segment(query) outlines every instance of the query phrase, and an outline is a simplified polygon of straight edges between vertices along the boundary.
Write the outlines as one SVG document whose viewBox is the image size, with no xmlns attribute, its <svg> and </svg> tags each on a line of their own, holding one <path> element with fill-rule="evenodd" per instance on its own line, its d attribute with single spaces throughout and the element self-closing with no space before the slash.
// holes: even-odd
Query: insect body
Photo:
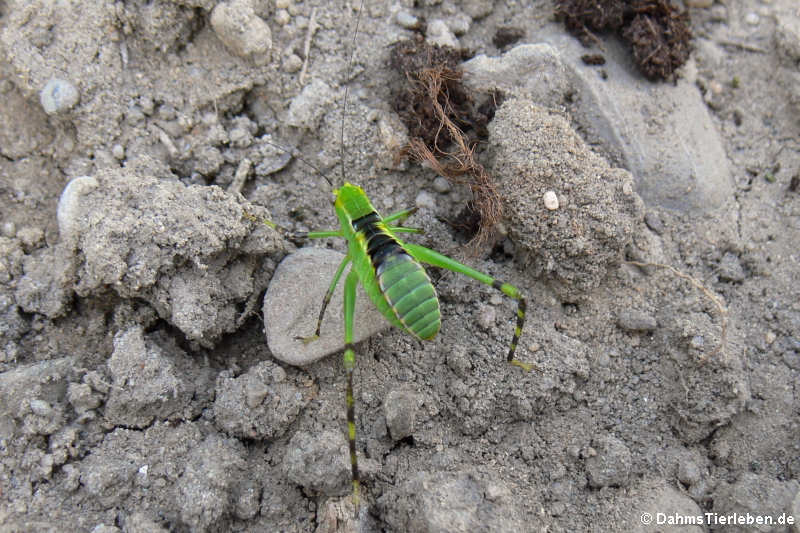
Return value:
<svg viewBox="0 0 800 533">
<path fill-rule="evenodd" d="M 360 488 L 356 449 L 356 434 L 352 377 L 355 366 L 355 352 L 353 346 L 353 333 L 356 289 L 359 281 L 376 307 L 392 324 L 421 340 L 431 340 L 438 332 L 441 324 L 439 306 L 435 290 L 426 272 L 420 262 L 461 273 L 497 289 L 510 298 L 517 300 L 517 323 L 507 357 L 508 362 L 529 371 L 533 366 L 513 358 L 521 334 L 525 318 L 526 302 L 516 287 L 493 278 L 423 246 L 403 242 L 395 235 L 399 233 L 420 233 L 417 229 L 398 225 L 417 209 L 408 209 L 383 218 L 375 210 L 362 188 L 345 182 L 341 188 L 334 190 L 335 198 L 334 207 L 340 222 L 340 229 L 307 233 L 308 238 L 341 237 L 349 242 L 349 251 L 339 266 L 324 298 L 314 335 L 299 339 L 308 344 L 319 337 L 323 316 L 336 287 L 348 264 L 353 264 L 344 282 L 344 310 L 345 340 L 344 363 L 347 376 L 346 402 L 349 446 L 352 471 L 353 499 L 358 510 Z"/>
</svg>

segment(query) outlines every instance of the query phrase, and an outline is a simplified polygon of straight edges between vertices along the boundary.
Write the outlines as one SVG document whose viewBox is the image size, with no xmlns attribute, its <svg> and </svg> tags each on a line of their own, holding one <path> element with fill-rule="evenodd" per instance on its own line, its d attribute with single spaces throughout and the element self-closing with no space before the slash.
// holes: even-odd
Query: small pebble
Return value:
<svg viewBox="0 0 800 533">
<path fill-rule="evenodd" d="M 119 144 L 115 144 L 112 148 L 112 154 L 115 159 L 120 160 L 124 159 L 125 155 L 125 150 L 123 146 Z"/>
<path fill-rule="evenodd" d="M 679 481 L 685 485 L 690 486 L 696 484 L 701 478 L 701 473 L 700 468 L 693 460 L 686 460 L 679 464 L 677 475 Z"/>
<path fill-rule="evenodd" d="M 629 331 L 654 331 L 658 326 L 656 319 L 651 315 L 640 311 L 632 310 L 626 310 L 619 313 L 618 324 L 622 329 Z"/>
<path fill-rule="evenodd" d="M 750 25 L 754 26 L 759 24 L 760 20 L 760 18 L 758 14 L 754 12 L 749 12 L 745 17 L 745 22 Z"/>
<path fill-rule="evenodd" d="M 142 112 L 146 115 L 152 115 L 155 109 L 155 105 L 153 99 L 148 96 L 143 96 L 139 98 L 139 102 Z"/>
<path fill-rule="evenodd" d="M 233 0 L 229 2 L 220 2 L 212 11 L 210 20 L 213 31 L 228 50 L 237 56 L 252 59 L 258 64 L 266 64 L 269 59 L 268 53 L 272 46 L 272 38 L 270 29 L 266 22 L 256 14 L 251 4 L 245 0 Z"/>
<path fill-rule="evenodd" d="M 286 25 L 291 21 L 291 16 L 287 10 L 283 9 L 280 9 L 275 12 L 274 19 L 281 27 Z"/>
<path fill-rule="evenodd" d="M 720 281 L 735 282 L 740 282 L 747 278 L 747 274 L 738 255 L 732 252 L 726 252 L 723 256 L 718 267 L 719 277 Z"/>
<path fill-rule="evenodd" d="M 12 221 L 8 221 L 3 223 L 2 228 L 2 235 L 5 237 L 12 238 L 16 236 L 16 224 Z"/>
<path fill-rule="evenodd" d="M 689 343 L 690 348 L 697 350 L 703 349 L 705 343 L 703 335 L 697 335 L 693 336 Z"/>
<path fill-rule="evenodd" d="M 301 58 L 295 54 L 290 54 L 284 59 L 283 66 L 284 71 L 288 73 L 294 73 L 299 71 L 302 67 L 303 62 Z"/>
<path fill-rule="evenodd" d="M 433 187 L 436 192 L 443 194 L 445 194 L 451 191 L 451 186 L 449 181 L 443 177 L 439 176 L 435 178 L 433 183 Z"/>
<path fill-rule="evenodd" d="M 399 11 L 396 16 L 396 20 L 399 25 L 404 28 L 411 30 L 419 28 L 419 19 L 415 16 L 405 11 Z"/>
<path fill-rule="evenodd" d="M 432 210 L 434 210 L 436 206 L 435 200 L 431 194 L 425 191 L 420 191 L 415 200 L 415 204 L 417 207 Z"/>
<path fill-rule="evenodd" d="M 772 331 L 768 331 L 765 335 L 765 340 L 768 345 L 770 345 L 774 343 L 777 338 L 777 335 Z"/>
<path fill-rule="evenodd" d="M 555 210 L 559 208 L 559 201 L 557 196 L 554 191 L 550 190 L 545 192 L 543 196 L 544 206 L 549 210 Z"/>
<path fill-rule="evenodd" d="M 723 86 L 718 81 L 714 80 L 713 80 L 709 82 L 709 88 L 711 92 L 715 95 L 720 95 L 723 91 Z"/>
<path fill-rule="evenodd" d="M 44 242 L 44 233 L 42 229 L 37 227 L 26 226 L 18 230 L 16 235 L 20 240 L 23 246 L 28 249 L 34 249 Z"/>
<path fill-rule="evenodd" d="M 441 46 L 448 46 L 454 48 L 459 48 L 458 40 L 443 20 L 439 19 L 433 19 L 428 24 L 426 32 L 426 40 L 429 44 L 433 44 Z"/>
<path fill-rule="evenodd" d="M 30 401 L 30 405 L 31 411 L 35 414 L 39 416 L 45 417 L 49 417 L 52 413 L 52 408 L 49 403 L 43 400 L 38 399 L 34 399 Z"/>
<path fill-rule="evenodd" d="M 79 93 L 77 88 L 71 83 L 63 79 L 53 78 L 48 81 L 40 94 L 40 102 L 45 112 L 50 115 L 61 113 L 71 109 L 79 102 Z"/>
<path fill-rule="evenodd" d="M 285 9 L 289 8 L 291 4 L 290 0 L 275 0 L 275 7 L 278 9 Z"/>
<path fill-rule="evenodd" d="M 392 390 L 386 397 L 383 408 L 386 421 L 386 425 L 393 440 L 397 441 L 412 435 L 414 431 L 417 411 L 419 407 L 419 400 L 415 394 L 407 391 Z"/>
<path fill-rule="evenodd" d="M 495 308 L 491 306 L 482 305 L 477 320 L 478 326 L 485 330 L 488 330 L 495 326 L 497 313 Z"/>
</svg>

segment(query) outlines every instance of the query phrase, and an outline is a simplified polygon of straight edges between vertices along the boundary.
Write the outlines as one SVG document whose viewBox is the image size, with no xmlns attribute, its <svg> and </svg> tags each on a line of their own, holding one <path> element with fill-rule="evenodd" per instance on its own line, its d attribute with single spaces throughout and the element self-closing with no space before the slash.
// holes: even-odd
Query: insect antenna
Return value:
<svg viewBox="0 0 800 533">
<path fill-rule="evenodd" d="M 340 137 L 340 166 L 342 179 L 342 183 L 346 181 L 345 170 L 345 145 L 344 140 L 345 126 L 345 122 L 347 111 L 347 101 L 349 90 L 349 80 L 352 69 L 352 67 L 361 15 L 364 7 L 364 0 L 361 0 L 359 10 L 357 16 L 356 21 L 347 68 L 345 80 L 345 88 L 342 105 L 342 115 Z"/>
<path fill-rule="evenodd" d="M 261 141 L 290 155 L 296 158 L 315 172 L 325 180 L 331 188 L 333 188 L 333 184 L 326 174 L 317 167 L 302 156 L 296 148 L 289 148 L 274 142 L 262 138 Z"/>
</svg>

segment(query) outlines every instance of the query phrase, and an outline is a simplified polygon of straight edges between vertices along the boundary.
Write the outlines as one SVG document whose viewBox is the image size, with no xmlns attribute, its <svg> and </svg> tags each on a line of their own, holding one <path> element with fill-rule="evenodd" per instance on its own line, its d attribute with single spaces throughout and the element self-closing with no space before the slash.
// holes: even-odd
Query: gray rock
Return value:
<svg viewBox="0 0 800 533">
<path fill-rule="evenodd" d="M 40 93 L 40 102 L 45 112 L 50 115 L 63 113 L 72 109 L 79 101 L 80 95 L 75 85 L 65 80 L 57 78 L 53 78 L 48 81 Z"/>
<path fill-rule="evenodd" d="M 192 377 L 197 374 L 193 361 L 175 345 L 155 336 L 145 337 L 141 328 L 137 326 L 117 334 L 114 339 L 114 350 L 108 362 L 108 366 L 113 382 L 105 408 L 105 416 L 111 423 L 128 427 L 144 427 L 151 424 L 154 419 L 162 420 L 191 418 L 188 408 L 197 387 L 203 385 Z"/>
<path fill-rule="evenodd" d="M 586 470 L 590 486 L 597 488 L 611 486 L 624 486 L 628 484 L 632 461 L 631 453 L 623 442 L 615 437 L 608 435 L 593 441 L 593 446 L 597 453 L 593 456 L 586 459 Z"/>
<path fill-rule="evenodd" d="M 648 313 L 633 309 L 629 309 L 620 312 L 617 321 L 618 325 L 623 329 L 627 331 L 652 331 L 659 327 L 655 317 Z"/>
<path fill-rule="evenodd" d="M 510 98 L 498 110 L 489 128 L 494 150 L 491 162 L 491 172 L 498 181 L 509 233 L 523 259 L 536 276 L 548 275 L 566 298 L 577 298 L 601 282 L 609 266 L 618 262 L 642 217 L 642 202 L 633 191 L 633 178 L 627 171 L 610 167 L 604 159 L 590 151 L 563 116 L 539 107 L 524 99 Z M 548 210 L 541 199 L 547 190 L 559 190 L 561 195 L 560 209 Z"/>
<path fill-rule="evenodd" d="M 435 533 L 471 533 L 477 531 L 494 532 L 527 531 L 526 522 L 521 512 L 516 508 L 511 490 L 496 479 L 488 480 L 471 473 L 418 473 L 381 496 L 377 503 L 383 518 L 393 531 L 401 531 Z"/>
<path fill-rule="evenodd" d="M 420 399 L 417 394 L 409 391 L 393 390 L 386 396 L 383 406 L 387 427 L 393 440 L 397 441 L 412 435 L 414 431 L 416 415 L 420 405 Z"/>
<path fill-rule="evenodd" d="M 674 85 L 650 83 L 634 71 L 628 51 L 612 40 L 606 43 L 606 77 L 599 76 L 596 68 L 584 65 L 580 58 L 586 52 L 577 40 L 554 26 L 543 33 L 550 44 L 519 45 L 496 59 L 480 55 L 465 63 L 465 83 L 480 91 L 499 89 L 511 95 L 525 96 L 542 105 L 559 108 L 573 99 L 571 113 L 592 145 L 598 145 L 635 176 L 637 191 L 648 204 L 694 213 L 702 213 L 719 207 L 733 195 L 733 185 L 724 149 L 705 105 L 692 81 L 681 79 Z M 659 127 L 653 128 L 654 121 L 658 121 Z"/>
<path fill-rule="evenodd" d="M 351 471 L 350 467 L 346 441 L 340 433 L 328 430 L 324 430 L 319 436 L 304 431 L 300 431 L 293 435 L 288 445 L 283 465 L 287 477 L 293 482 L 308 490 L 328 495 L 338 495 L 345 494 L 350 488 Z"/>
<path fill-rule="evenodd" d="M 326 312 L 322 325 L 320 339 L 306 344 L 295 338 L 313 335 L 323 298 L 344 255 L 331 250 L 311 247 L 302 249 L 286 257 L 278 266 L 268 288 L 264 299 L 263 312 L 267 341 L 274 358 L 293 365 L 305 365 L 342 350 L 344 346 L 343 287 L 347 273 L 343 274 Z M 374 334 L 389 328 L 389 324 L 375 308 L 360 286 L 357 291 L 354 324 L 354 342 L 359 342 Z"/>
<path fill-rule="evenodd" d="M 184 186 L 162 165 L 148 158 L 141 158 L 122 168 L 102 170 L 92 177 L 75 178 L 64 190 L 59 201 L 58 220 L 62 246 L 73 255 L 77 294 L 82 297 L 104 294 L 111 289 L 123 298 L 134 298 L 148 302 L 160 316 L 181 330 L 189 340 L 210 347 L 222 334 L 236 330 L 252 314 L 276 260 L 283 256 L 283 240 L 263 223 L 251 221 L 244 213 L 267 219 L 264 210 L 248 204 L 216 187 Z"/>
<path fill-rule="evenodd" d="M 265 361 L 259 363 L 239 377 L 231 378 L 225 371 L 217 378 L 216 393 L 213 410 L 216 423 L 220 429 L 233 436 L 249 439 L 273 439 L 282 435 L 310 400 L 312 391 L 307 387 L 302 387 L 297 380 L 289 381 L 280 380 L 277 371 L 280 367 L 273 362 Z"/>
<path fill-rule="evenodd" d="M 232 0 L 228 2 L 221 2 L 212 11 L 210 20 L 212 29 L 229 51 L 242 58 L 251 59 L 258 65 L 265 65 L 269 60 L 269 52 L 272 46 L 271 31 L 266 22 L 257 15 L 254 9 L 252 0 Z"/>
</svg>

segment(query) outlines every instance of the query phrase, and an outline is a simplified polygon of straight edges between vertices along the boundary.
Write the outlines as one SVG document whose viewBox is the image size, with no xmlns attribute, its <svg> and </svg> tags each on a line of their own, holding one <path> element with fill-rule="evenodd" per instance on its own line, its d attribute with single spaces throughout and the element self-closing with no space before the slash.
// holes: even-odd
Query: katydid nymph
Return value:
<svg viewBox="0 0 800 533">
<path fill-rule="evenodd" d="M 342 186 L 333 190 L 334 199 L 333 206 L 339 221 L 339 229 L 308 232 L 304 238 L 344 238 L 349 250 L 339 265 L 324 297 L 314 333 L 307 337 L 298 337 L 297 340 L 307 344 L 319 338 L 325 312 L 337 286 L 348 267 L 351 267 L 344 280 L 344 350 L 343 359 L 346 375 L 347 434 L 352 472 L 352 497 L 357 514 L 360 498 L 360 482 L 356 446 L 355 403 L 353 391 L 353 375 L 356 363 L 355 349 L 353 345 L 356 290 L 359 282 L 373 304 L 388 322 L 420 340 L 431 340 L 438 334 L 441 324 L 439 302 L 433 285 L 422 263 L 463 274 L 496 289 L 517 302 L 516 325 L 507 355 L 507 362 L 528 371 L 534 366 L 514 358 L 525 320 L 526 300 L 515 286 L 505 283 L 424 246 L 403 242 L 397 234 L 421 233 L 419 229 L 402 226 L 403 222 L 415 212 L 417 208 L 407 209 L 385 217 L 380 216 L 361 187 L 347 182 L 344 178 L 344 121 L 347 103 L 347 86 L 345 86 L 342 115 Z M 363 1 L 356 23 L 354 43 L 363 6 Z M 331 186 L 331 181 L 309 163 Z M 347 72 L 352 63 L 352 50 Z"/>
<path fill-rule="evenodd" d="M 508 362 L 529 372 L 533 366 L 514 358 L 525 320 L 526 300 L 518 289 L 426 247 L 401 241 L 396 235 L 400 233 L 419 233 L 417 229 L 397 225 L 415 212 L 415 207 L 381 218 L 361 187 L 346 182 L 340 188 L 334 190 L 334 208 L 340 223 L 339 230 L 309 232 L 307 238 L 340 237 L 348 242 L 348 253 L 341 262 L 325 295 L 314 335 L 297 339 L 307 343 L 316 340 L 319 336 L 324 314 L 336 287 L 348 265 L 352 265 L 344 283 L 344 365 L 347 377 L 346 396 L 348 437 L 352 475 L 353 500 L 357 511 L 360 497 L 360 483 L 357 458 L 353 387 L 353 372 L 356 364 L 353 337 L 355 301 L 357 284 L 361 284 L 374 305 L 391 324 L 421 340 L 432 340 L 438 332 L 441 324 L 439 304 L 434 287 L 421 263 L 447 269 L 464 275 L 491 286 L 517 301 L 516 326 L 507 356 Z"/>
</svg>

